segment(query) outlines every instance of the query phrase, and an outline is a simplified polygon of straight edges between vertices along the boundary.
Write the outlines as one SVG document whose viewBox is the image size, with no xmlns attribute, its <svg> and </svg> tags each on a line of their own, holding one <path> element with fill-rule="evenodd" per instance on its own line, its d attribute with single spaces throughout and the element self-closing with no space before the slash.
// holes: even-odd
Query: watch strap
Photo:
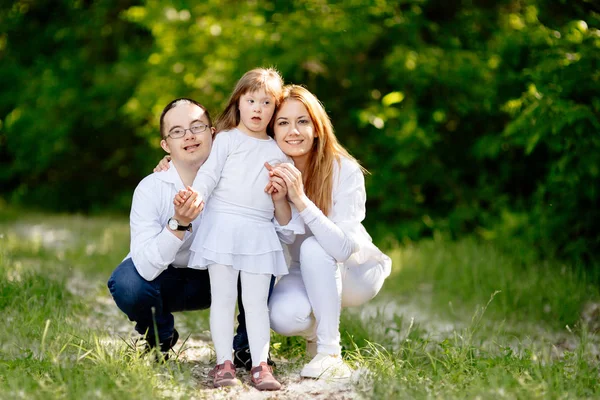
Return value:
<svg viewBox="0 0 600 400">
<path fill-rule="evenodd" d="M 180 225 L 178 221 L 174 218 L 170 218 L 168 222 L 169 226 L 171 222 L 172 221 L 173 221 L 177 223 L 177 227 L 174 229 L 171 226 L 171 229 L 175 230 L 180 231 L 192 231 L 192 225 L 191 221 L 189 225 Z"/>
</svg>

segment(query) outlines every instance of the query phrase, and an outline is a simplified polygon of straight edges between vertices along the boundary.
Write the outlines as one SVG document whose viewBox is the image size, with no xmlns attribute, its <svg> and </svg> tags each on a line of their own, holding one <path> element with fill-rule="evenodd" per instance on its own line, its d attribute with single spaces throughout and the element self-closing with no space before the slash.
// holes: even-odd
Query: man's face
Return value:
<svg viewBox="0 0 600 400">
<path fill-rule="evenodd" d="M 185 103 L 178 105 L 167 112 L 164 117 L 164 130 L 163 134 L 168 136 L 161 141 L 161 147 L 171 155 L 172 159 L 175 163 L 183 163 L 196 165 L 200 166 L 205 162 L 211 151 L 214 128 L 208 126 L 209 122 L 203 109 L 193 104 Z M 206 127 L 203 132 L 195 134 L 189 128 L 201 129 L 204 125 Z M 183 137 L 175 138 L 168 135 L 177 136 L 178 131 L 185 130 Z"/>
</svg>

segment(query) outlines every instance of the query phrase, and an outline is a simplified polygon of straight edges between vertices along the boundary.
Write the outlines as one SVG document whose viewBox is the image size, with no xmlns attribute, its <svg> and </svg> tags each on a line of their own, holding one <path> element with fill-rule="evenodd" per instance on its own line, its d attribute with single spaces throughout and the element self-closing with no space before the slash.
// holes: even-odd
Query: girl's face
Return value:
<svg viewBox="0 0 600 400">
<path fill-rule="evenodd" d="M 251 136 L 262 138 L 267 136 L 266 130 L 275 110 L 275 98 L 262 89 L 257 91 L 246 93 L 241 96 L 239 101 L 240 121 L 238 128 L 247 134 Z"/>
<path fill-rule="evenodd" d="M 284 153 L 291 157 L 296 161 L 300 158 L 307 158 L 313 146 L 314 140 L 317 135 L 315 129 L 314 124 L 306 108 L 302 102 L 294 99 L 287 99 L 280 107 L 275 117 L 274 126 L 274 131 L 275 139 L 278 145 Z"/>
</svg>

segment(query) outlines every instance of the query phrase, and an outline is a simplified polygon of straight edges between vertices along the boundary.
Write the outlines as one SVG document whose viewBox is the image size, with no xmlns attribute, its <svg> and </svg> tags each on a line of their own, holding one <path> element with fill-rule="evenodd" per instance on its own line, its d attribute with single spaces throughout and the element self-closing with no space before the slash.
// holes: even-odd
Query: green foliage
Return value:
<svg viewBox="0 0 600 400">
<path fill-rule="evenodd" d="M 3 90 L 0 100 L 0 140 L 2 157 L 0 179 L 3 188 L 14 203 L 34 204 L 47 208 L 62 210 L 86 210 L 120 202 L 119 196 L 129 192 L 140 176 L 132 172 L 133 167 L 147 151 L 136 146 L 135 125 L 122 113 L 122 107 L 134 90 L 144 55 L 151 44 L 151 37 L 147 32 L 122 20 L 119 14 L 134 2 L 113 1 L 95 2 L 52 1 L 28 2 L 22 1 L 0 11 L 1 38 L 4 45 L 0 47 L 0 73 Z M 127 208 L 128 201 L 120 205 Z"/>
<path fill-rule="evenodd" d="M 597 66 L 600 60 L 600 10 L 592 1 L 509 0 L 471 3 L 429 0 L 391 2 L 364 0 L 345 1 L 309 0 L 290 2 L 222 1 L 178 2 L 19 2 L 0 12 L 0 80 L 7 89 L 0 97 L 0 178 L 3 194 L 12 204 L 34 204 L 61 210 L 127 209 L 134 184 L 149 173 L 159 158 L 158 114 L 175 97 L 193 97 L 205 104 L 215 116 L 224 105 L 235 82 L 246 71 L 257 66 L 276 66 L 288 82 L 303 83 L 321 99 L 331 116 L 339 138 L 372 174 L 367 179 L 369 216 L 366 225 L 377 241 L 397 242 L 414 240 L 440 233 L 454 238 L 473 233 L 507 246 L 506 238 L 516 237 L 529 245 L 538 257 L 558 256 L 591 263 L 600 255 L 600 232 L 593 223 L 599 219 L 597 182 L 600 171 L 600 77 Z"/>
</svg>

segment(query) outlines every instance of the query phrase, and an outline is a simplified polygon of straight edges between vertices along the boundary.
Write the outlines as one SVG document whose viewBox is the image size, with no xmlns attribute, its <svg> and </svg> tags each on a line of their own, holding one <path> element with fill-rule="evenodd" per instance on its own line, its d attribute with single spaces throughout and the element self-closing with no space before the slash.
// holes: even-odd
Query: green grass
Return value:
<svg viewBox="0 0 600 400">
<path fill-rule="evenodd" d="M 465 328 L 455 330 L 445 335 L 428 332 L 398 317 L 382 329 L 380 314 L 360 323 L 360 327 L 356 325 L 356 319 L 349 318 L 344 322 L 347 330 L 356 333 L 345 340 L 348 349 L 346 357 L 358 367 L 371 371 L 369 378 L 359 386 L 366 397 L 378 399 L 383 398 L 594 398 L 600 397 L 597 337 L 594 344 L 590 344 L 588 333 L 584 327 L 575 332 L 567 332 L 566 340 L 576 345 L 572 350 L 559 353 L 551 338 L 539 338 L 534 342 L 525 337 L 516 337 L 501 330 L 492 330 L 485 311 L 495 299 L 487 305 L 479 308 Z"/>
<path fill-rule="evenodd" d="M 440 240 L 425 240 L 417 244 L 396 250 L 393 254 L 395 267 L 392 278 L 386 282 L 386 291 L 396 293 L 407 299 L 425 299 L 424 305 L 431 303 L 435 309 L 442 310 L 446 313 L 471 311 L 478 305 L 485 304 L 492 293 L 498 292 L 487 314 L 497 319 L 505 319 L 511 323 L 530 321 L 543 322 L 556 330 L 578 322 L 579 315 L 586 302 L 599 298 L 600 265 L 584 267 L 579 265 L 575 266 L 546 261 L 523 263 L 521 255 L 526 253 L 516 246 L 511 252 L 501 252 L 491 244 L 468 238 L 455 242 Z"/>
<path fill-rule="evenodd" d="M 393 251 L 395 268 L 382 293 L 370 307 L 374 312 L 360 316 L 360 309 L 343 311 L 342 340 L 346 359 L 363 372 L 355 388 L 368 398 L 599 398 L 598 339 L 578 319 L 583 303 L 598 300 L 597 277 L 584 274 L 582 269 L 552 264 L 523 265 L 517 254 L 507 255 L 488 245 L 467 239 L 457 242 L 427 241 Z M 133 327 L 111 301 L 105 284 L 111 272 L 127 253 L 129 238 L 127 219 L 113 218 L 49 215 L 4 209 L 0 214 L 0 304 L 4 325 L 0 332 L 0 399 L 95 398 L 211 398 L 212 390 L 201 390 L 194 369 L 197 363 L 176 359 L 158 365 L 110 330 L 112 323 Z M 297 373 L 304 359 L 304 342 L 299 338 L 287 338 L 273 334 L 272 354 L 281 360 L 279 373 Z M 208 311 L 182 313 L 176 317 L 181 336 L 200 335 L 208 329 Z M 414 304 L 416 313 L 383 307 L 390 302 L 394 305 Z M 454 328 L 442 332 L 435 328 L 437 320 L 450 322 Z"/>
</svg>

